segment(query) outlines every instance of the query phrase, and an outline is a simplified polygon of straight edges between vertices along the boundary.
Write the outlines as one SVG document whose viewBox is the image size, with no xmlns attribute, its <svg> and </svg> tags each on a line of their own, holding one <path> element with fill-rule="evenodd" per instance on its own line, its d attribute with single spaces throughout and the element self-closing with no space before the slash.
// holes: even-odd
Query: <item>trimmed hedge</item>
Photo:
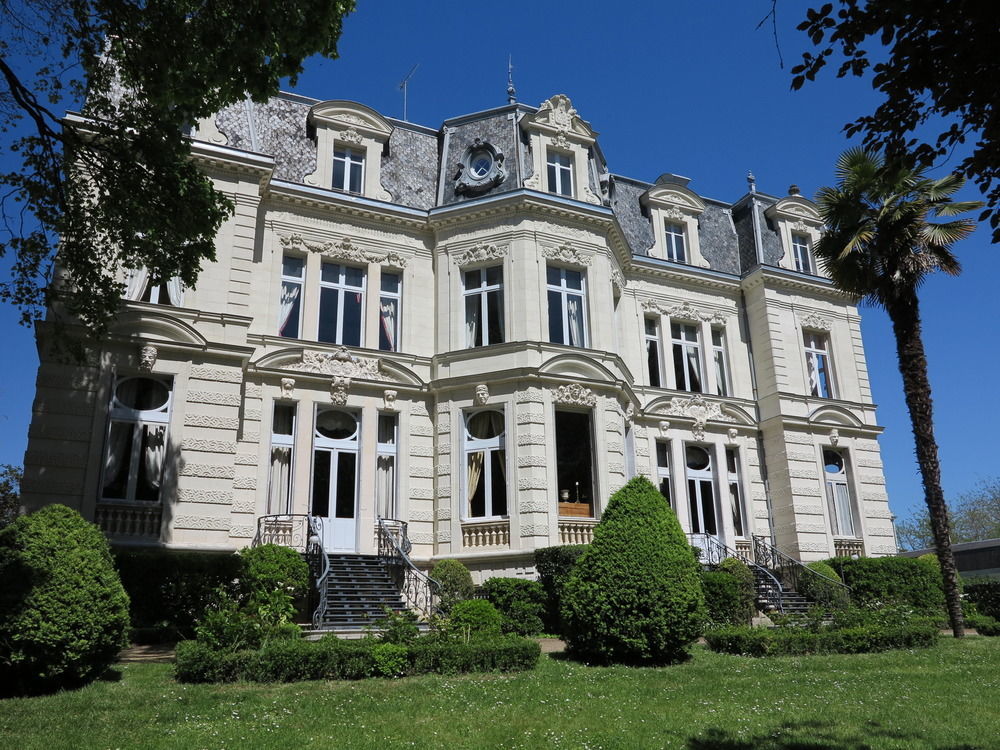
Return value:
<svg viewBox="0 0 1000 750">
<path fill-rule="evenodd" d="M 722 625 L 726 624 L 739 625 L 749 624 L 750 618 L 744 604 L 739 580 L 729 573 L 722 571 L 702 571 L 702 583 L 709 622 L 716 625 Z"/>
<path fill-rule="evenodd" d="M 467 633 L 471 635 L 499 635 L 502 629 L 503 617 L 493 604 L 488 601 L 479 599 L 472 599 L 458 602 L 452 607 L 448 620 L 448 627 L 458 633 Z"/>
<path fill-rule="evenodd" d="M 938 641 L 938 631 L 935 627 L 923 624 L 912 624 L 893 627 L 862 626 L 839 629 L 822 630 L 817 632 L 801 628 L 767 628 L 740 626 L 732 626 L 707 632 L 704 637 L 710 649 L 718 652 L 757 657 L 838 653 L 851 654 L 866 653 L 898 649 L 924 648 L 932 646 Z"/>
<path fill-rule="evenodd" d="M 104 672 L 127 642 L 129 600 L 113 565 L 107 541 L 98 528 L 64 505 L 51 505 L 17 519 L 0 533 L 0 693 L 37 693 L 86 684 Z"/>
<path fill-rule="evenodd" d="M 538 643 L 515 636 L 502 636 L 463 643 L 426 636 L 410 644 L 395 644 L 369 639 L 350 641 L 328 636 L 318 641 L 295 640 L 274 642 L 256 651 L 220 652 L 194 640 L 178 643 L 174 676 L 179 682 L 191 683 L 234 682 L 240 680 L 258 682 L 289 682 L 305 680 L 354 680 L 377 676 L 393 677 L 429 673 L 452 674 L 475 672 L 512 672 L 534 669 L 541 653 Z"/>
<path fill-rule="evenodd" d="M 274 544 L 265 544 L 260 546 L 244 548 L 238 554 L 242 562 L 242 570 L 240 574 L 240 587 L 244 594 L 248 596 L 254 593 L 281 590 L 294 599 L 302 598 L 308 593 L 310 584 L 310 574 L 309 567 L 301 554 L 295 550 Z"/>
<path fill-rule="evenodd" d="M 756 602 L 757 596 L 754 573 L 747 564 L 735 558 L 726 558 L 719 564 L 719 570 L 735 577 L 738 583 L 740 594 L 742 614 L 745 623 L 749 623 L 752 618 L 757 611 L 757 606 Z"/>
<path fill-rule="evenodd" d="M 862 558 L 836 557 L 826 561 L 838 574 L 845 584 L 851 588 L 853 603 L 864 606 L 882 606 L 888 604 L 908 605 L 924 612 L 939 612 L 945 605 L 940 576 L 931 565 L 917 559 L 900 557 Z"/>
<path fill-rule="evenodd" d="M 205 610 L 215 599 L 219 587 L 231 588 L 242 572 L 241 557 L 230 552 L 198 552 L 161 549 L 119 548 L 113 550 L 114 561 L 130 599 L 130 616 L 134 640 L 145 643 L 193 637 L 195 625 Z"/>
<path fill-rule="evenodd" d="M 636 476 L 613 495 L 594 533 L 593 541 L 577 561 L 564 588 L 562 606 L 565 639 L 570 653 L 584 659 L 604 663 L 670 663 L 685 657 L 688 645 L 700 635 L 706 613 L 698 565 L 675 515 L 657 489 L 644 476 Z"/>
<path fill-rule="evenodd" d="M 455 604 L 461 601 L 472 599 L 474 594 L 474 585 L 468 568 L 459 561 L 452 559 L 445 559 L 436 563 L 429 576 L 440 584 L 440 600 L 439 605 L 442 611 L 447 615 Z"/>
<path fill-rule="evenodd" d="M 978 620 L 975 625 L 978 634 L 982 636 L 988 636 L 993 637 L 1000 636 L 1000 622 L 992 618 L 988 619 L 990 620 L 982 619 Z"/>
<path fill-rule="evenodd" d="M 482 587 L 482 592 L 486 599 L 495 606 L 502 616 L 502 632 L 526 636 L 536 635 L 542 632 L 544 628 L 542 617 L 545 603 L 545 594 L 540 582 L 523 579 L 497 577 L 486 580 Z"/>
<path fill-rule="evenodd" d="M 974 579 L 965 584 L 965 593 L 969 601 L 975 603 L 978 610 L 981 614 L 996 619 L 1000 619 L 1000 579 Z"/>
<path fill-rule="evenodd" d="M 535 565 L 545 597 L 544 614 L 543 619 L 546 632 L 555 633 L 563 633 L 560 617 L 560 609 L 564 586 L 576 561 L 589 545 L 564 545 L 537 549 L 534 554 Z"/>
</svg>

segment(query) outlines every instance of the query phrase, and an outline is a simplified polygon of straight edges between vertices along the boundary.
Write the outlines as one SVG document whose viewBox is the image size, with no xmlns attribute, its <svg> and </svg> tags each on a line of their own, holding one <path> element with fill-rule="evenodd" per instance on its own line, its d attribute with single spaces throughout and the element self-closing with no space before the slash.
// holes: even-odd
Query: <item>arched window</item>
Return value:
<svg viewBox="0 0 1000 750">
<path fill-rule="evenodd" d="M 486 518 L 506 516 L 508 512 L 505 437 L 505 422 L 503 412 L 496 410 L 483 410 L 467 414 L 465 418 L 465 449 L 467 473 L 467 490 L 468 514 L 470 518 Z"/>
<path fill-rule="evenodd" d="M 116 379 L 112 395 L 109 428 L 103 468 L 102 499 L 159 502 L 171 401 L 171 385 L 169 381 L 146 377 L 123 376 Z"/>
<path fill-rule="evenodd" d="M 844 455 L 839 451 L 828 448 L 823 450 L 824 471 L 827 500 L 833 535 L 856 538 L 853 508 L 849 488 L 846 460 Z"/>
</svg>

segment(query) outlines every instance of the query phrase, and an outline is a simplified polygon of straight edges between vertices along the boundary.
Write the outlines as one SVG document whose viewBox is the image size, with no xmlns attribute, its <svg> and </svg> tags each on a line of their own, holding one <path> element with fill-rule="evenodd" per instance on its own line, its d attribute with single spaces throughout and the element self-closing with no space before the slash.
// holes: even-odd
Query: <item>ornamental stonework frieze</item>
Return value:
<svg viewBox="0 0 1000 750">
<path fill-rule="evenodd" d="M 702 321 L 722 325 L 726 323 L 727 315 L 721 311 L 700 309 L 693 306 L 687 301 L 676 304 L 665 304 L 657 300 L 647 299 L 640 304 L 646 312 L 654 312 L 675 319 L 695 322 Z"/>
<path fill-rule="evenodd" d="M 503 259 L 509 254 L 509 246 L 498 246 L 484 243 L 480 243 L 471 248 L 457 252 L 453 257 L 453 262 L 460 267 L 480 263 Z"/>
<path fill-rule="evenodd" d="M 829 332 L 832 326 L 831 322 L 827 319 L 816 313 L 811 313 L 799 318 L 800 326 L 805 329 L 824 331 Z"/>
<path fill-rule="evenodd" d="M 575 383 L 572 384 L 560 386 L 553 391 L 552 399 L 556 403 L 591 407 L 596 406 L 597 401 L 597 397 L 590 389 Z"/>
<path fill-rule="evenodd" d="M 693 420 L 692 433 L 695 440 L 703 440 L 706 425 L 710 421 L 733 423 L 735 419 L 722 411 L 721 404 L 714 401 L 709 401 L 699 394 L 689 398 L 677 397 L 669 400 L 659 411 L 664 415 L 685 417 Z"/>
<path fill-rule="evenodd" d="M 362 248 L 358 246 L 348 237 L 344 237 L 338 242 L 311 242 L 296 234 L 280 238 L 280 242 L 283 248 L 316 253 L 328 258 L 363 264 L 372 264 L 393 267 L 402 269 L 406 267 L 408 259 L 397 252 L 389 251 L 376 251 Z"/>
<path fill-rule="evenodd" d="M 286 365 L 286 369 L 334 377 L 357 378 L 372 380 L 386 380 L 381 371 L 381 364 L 379 360 L 355 357 L 343 346 L 335 352 L 331 353 L 327 352 L 303 351 L 300 362 Z"/>
<path fill-rule="evenodd" d="M 555 247 L 543 247 L 541 253 L 544 258 L 568 265 L 585 266 L 591 266 L 593 254 L 574 247 L 569 243 L 564 243 Z"/>
</svg>

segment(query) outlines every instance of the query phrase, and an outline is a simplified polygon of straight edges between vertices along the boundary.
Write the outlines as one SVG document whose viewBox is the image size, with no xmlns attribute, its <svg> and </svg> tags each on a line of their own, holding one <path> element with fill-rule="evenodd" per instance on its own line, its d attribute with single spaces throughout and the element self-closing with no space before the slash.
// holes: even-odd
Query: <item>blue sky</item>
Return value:
<svg viewBox="0 0 1000 750">
<path fill-rule="evenodd" d="M 809 41 L 795 29 L 806 3 L 778 3 L 778 38 L 786 66 L 782 70 L 770 24 L 755 28 L 771 7 L 770 0 L 673 1 L 640 3 L 508 1 L 504 2 L 359 0 L 359 10 L 345 21 L 339 61 L 310 60 L 294 91 L 322 99 L 354 99 L 396 118 L 403 116 L 399 81 L 418 63 L 409 87 L 408 120 L 437 128 L 445 118 L 506 104 L 506 65 L 512 55 L 518 100 L 535 105 L 555 93 L 568 94 L 581 115 L 600 133 L 599 141 L 613 172 L 650 181 L 665 171 L 692 177 L 691 188 L 708 197 L 733 201 L 746 191 L 746 173 L 753 171 L 759 190 L 783 196 L 793 182 L 810 198 L 820 186 L 834 183 L 833 164 L 849 144 L 842 134 L 842 124 L 870 111 L 877 100 L 866 81 L 834 79 L 831 71 L 800 92 L 790 92 L 790 71 Z M 985 387 L 999 360 L 993 300 L 1000 259 L 984 226 L 956 248 L 965 268 L 961 278 L 932 278 L 920 292 L 946 495 L 952 499 L 994 473 L 994 425 L 1000 423 L 1000 403 Z M 891 508 L 904 517 L 923 500 L 891 331 L 884 312 L 865 308 L 862 325 L 879 422 L 886 430 L 881 442 Z M 22 463 L 37 361 L 31 330 L 17 326 L 17 311 L 0 306 L 0 330 L 4 331 L 6 365 L 0 372 L 0 463 Z M 967 187 L 962 197 L 978 198 L 976 190 Z"/>
</svg>

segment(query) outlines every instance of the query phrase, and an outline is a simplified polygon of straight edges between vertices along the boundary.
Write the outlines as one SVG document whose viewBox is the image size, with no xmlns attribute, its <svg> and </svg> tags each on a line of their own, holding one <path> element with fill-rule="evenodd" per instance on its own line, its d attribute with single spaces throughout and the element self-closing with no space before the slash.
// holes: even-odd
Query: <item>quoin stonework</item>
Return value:
<svg viewBox="0 0 1000 750">
<path fill-rule="evenodd" d="M 417 565 L 452 556 L 465 562 L 479 581 L 492 575 L 533 576 L 533 549 L 588 540 L 611 495 L 633 475 L 644 474 L 659 487 L 692 537 L 712 536 L 735 550 L 749 549 L 755 534 L 806 562 L 836 554 L 885 555 L 896 552 L 857 308 L 818 269 L 811 253 L 823 227 L 815 206 L 793 186 L 783 198 L 757 190 L 752 177 L 734 203 L 699 195 L 696 182 L 667 172 L 651 183 L 611 173 L 594 131 L 562 94 L 534 107 L 516 104 L 451 119 L 435 129 L 388 118 L 360 103 L 283 94 L 264 104 L 240 103 L 197 125 L 192 134 L 194 157 L 236 207 L 217 238 L 217 261 L 204 266 L 196 289 L 133 271 L 125 280 L 127 301 L 110 337 L 85 367 L 46 356 L 48 329 L 39 327 L 41 359 L 23 485 L 23 502 L 30 508 L 60 501 L 99 523 L 116 543 L 233 550 L 249 545 L 266 517 L 311 516 L 322 520 L 322 543 L 327 552 L 375 553 L 379 517 L 405 522 Z"/>
</svg>

